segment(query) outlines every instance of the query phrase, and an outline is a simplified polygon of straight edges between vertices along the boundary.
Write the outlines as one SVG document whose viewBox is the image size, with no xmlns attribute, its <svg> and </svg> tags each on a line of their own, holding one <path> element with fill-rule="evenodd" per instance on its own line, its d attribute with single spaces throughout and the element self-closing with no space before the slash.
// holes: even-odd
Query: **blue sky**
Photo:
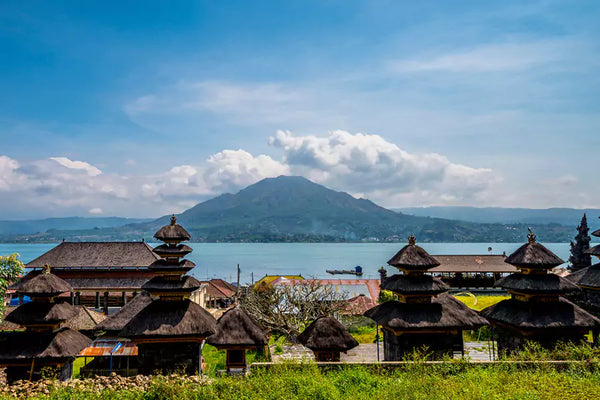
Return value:
<svg viewBox="0 0 600 400">
<path fill-rule="evenodd" d="M 333 188 L 369 198 L 385 206 L 455 205 L 545 207 L 600 207 L 600 193 L 593 161 L 600 146 L 600 4 L 594 1 L 410 2 L 392 1 L 62 2 L 11 2 L 0 4 L 0 198 L 0 218 L 82 215 L 153 216 L 182 209 L 225 191 L 234 191 L 268 175 L 301 174 Z"/>
</svg>

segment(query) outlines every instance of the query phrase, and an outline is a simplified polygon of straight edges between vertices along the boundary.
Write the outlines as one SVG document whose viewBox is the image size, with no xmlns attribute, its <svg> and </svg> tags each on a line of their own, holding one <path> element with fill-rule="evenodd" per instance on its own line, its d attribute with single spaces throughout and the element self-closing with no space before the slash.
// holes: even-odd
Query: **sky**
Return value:
<svg viewBox="0 0 600 400">
<path fill-rule="evenodd" d="M 105 1 L 2 1 L 0 8 L 0 219 L 14 219 L 65 216 L 106 216 L 153 217 L 180 211 L 222 193 L 236 191 L 263 178 L 281 175 L 302 175 L 327 187 L 370 199 L 386 207 L 453 205 L 546 208 L 551 207 L 600 208 L 597 162 L 600 136 L 600 4 L 596 1 L 309 1 Z"/>
</svg>

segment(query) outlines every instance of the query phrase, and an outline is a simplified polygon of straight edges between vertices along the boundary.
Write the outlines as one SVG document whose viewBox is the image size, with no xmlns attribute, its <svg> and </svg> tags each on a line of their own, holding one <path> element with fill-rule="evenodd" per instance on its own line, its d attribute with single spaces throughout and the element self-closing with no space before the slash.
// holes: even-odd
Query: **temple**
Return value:
<svg viewBox="0 0 600 400">
<path fill-rule="evenodd" d="M 454 351 L 463 351 L 462 331 L 466 329 L 472 330 L 488 324 L 486 320 L 458 300 L 446 293 L 450 287 L 439 279 L 424 273 L 439 265 L 438 261 L 427 253 L 424 249 L 416 245 L 416 238 L 411 234 L 408 245 L 404 246 L 396 255 L 389 260 L 388 264 L 399 269 L 403 273 L 384 278 L 380 289 L 392 291 L 399 300 L 391 300 L 370 309 L 364 315 L 374 320 L 383 327 L 384 345 L 384 360 L 389 361 L 398 361 L 426 346 L 433 360 L 453 355 Z"/>
<path fill-rule="evenodd" d="M 546 347 L 553 347 L 558 341 L 571 341 L 576 342 L 582 340 L 589 331 L 599 326 L 600 320 L 564 298 L 565 293 L 579 289 L 573 283 L 555 274 L 550 274 L 549 270 L 565 262 L 544 246 L 536 242 L 535 234 L 529 232 L 528 241 L 507 258 L 506 262 L 518 268 L 519 272 L 510 275 L 498 281 L 496 285 L 505 289 L 511 294 L 511 298 L 500 302 L 482 310 L 481 314 L 490 320 L 495 329 L 499 353 L 512 352 L 522 348 L 527 340 L 535 341 Z"/>
<path fill-rule="evenodd" d="M 50 268 L 46 267 L 42 273 L 33 278 L 21 281 L 13 286 L 19 296 L 29 296 L 33 301 L 21 305 L 6 316 L 6 320 L 25 327 L 25 331 L 5 332 L 0 333 L 0 366 L 5 367 L 7 381 L 12 382 L 21 379 L 35 380 L 49 376 L 55 377 L 61 380 L 71 379 L 73 361 L 80 351 L 92 343 L 90 339 L 77 331 L 64 326 L 64 322 L 76 316 L 80 312 L 77 308 L 68 303 L 57 301 L 59 295 L 72 290 L 71 286 L 66 282 L 50 272 Z"/>
<path fill-rule="evenodd" d="M 358 342 L 351 336 L 339 321 L 332 317 L 321 317 L 311 323 L 298 337 L 298 341 L 306 347 L 313 351 L 317 362 L 340 362 L 340 352 L 346 352 L 357 346 Z"/>
<path fill-rule="evenodd" d="M 202 285 L 198 280 L 185 274 L 194 267 L 194 263 L 183 258 L 193 250 L 180 242 L 191 240 L 189 233 L 177 223 L 175 216 L 172 215 L 170 224 L 163 227 L 153 236 L 164 243 L 153 250 L 162 258 L 147 267 L 157 275 L 143 285 L 142 289 L 146 291 L 154 298 L 125 324 L 119 335 L 133 340 L 138 348 L 138 373 L 149 374 L 157 371 L 164 372 L 182 372 L 188 374 L 195 374 L 201 371 L 201 343 L 216 331 L 216 321 L 212 315 L 199 305 L 190 300 L 190 294 Z"/>
</svg>

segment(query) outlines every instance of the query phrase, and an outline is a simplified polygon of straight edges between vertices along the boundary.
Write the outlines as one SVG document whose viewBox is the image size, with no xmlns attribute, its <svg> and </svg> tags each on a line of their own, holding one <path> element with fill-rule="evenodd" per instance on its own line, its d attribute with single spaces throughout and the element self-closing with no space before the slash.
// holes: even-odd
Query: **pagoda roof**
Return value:
<svg viewBox="0 0 600 400">
<path fill-rule="evenodd" d="M 155 261 L 160 258 L 146 242 L 64 242 L 55 247 L 27 264 L 26 268 L 42 268 L 45 264 L 49 265 L 53 268 L 109 268 L 146 267 Z"/>
<path fill-rule="evenodd" d="M 450 286 L 440 280 L 429 275 L 408 276 L 408 275 L 396 274 L 385 279 L 381 285 L 381 289 L 390 291 L 401 294 L 433 294 L 431 295 L 442 293 L 450 289 Z"/>
<path fill-rule="evenodd" d="M 30 275 L 31 273 L 27 275 L 17 283 L 10 288 L 20 295 L 47 297 L 53 297 L 73 290 L 72 286 L 64 280 L 49 272 L 49 268 L 42 273 Z"/>
<path fill-rule="evenodd" d="M 80 305 L 78 306 L 72 306 L 78 311 L 75 315 L 64 322 L 62 326 L 70 328 L 78 331 L 83 330 L 88 331 L 94 329 L 96 325 L 107 318 L 104 314 L 99 313 L 85 306 Z M 22 325 L 8 321 L 4 318 L 0 326 L 0 330 L 5 331 L 23 330 Z M 18 307 L 13 306 L 11 307 L 7 307 L 4 311 L 5 316 L 11 313 Z"/>
<path fill-rule="evenodd" d="M 62 328 L 53 332 L 34 332 L 28 331 L 0 333 L 0 363 L 4 363 L 14 361 L 47 358 L 64 358 L 75 357 L 85 348 L 91 344 L 92 340 L 81 333 L 68 328 Z"/>
<path fill-rule="evenodd" d="M 364 313 L 364 315 L 393 330 L 420 330 L 443 329 L 476 329 L 489 323 L 474 311 L 452 296 L 446 293 L 443 293 L 432 299 L 431 303 L 417 303 L 409 304 L 396 301 L 388 301 L 373 308 Z"/>
<path fill-rule="evenodd" d="M 219 348 L 228 347 L 248 347 L 263 346 L 269 343 L 262 328 L 245 312 L 239 308 L 233 308 L 224 313 L 217 321 L 216 329 L 216 333 L 207 338 L 207 343 Z"/>
<path fill-rule="evenodd" d="M 309 325 L 297 338 L 300 343 L 314 351 L 338 351 L 345 352 L 357 346 L 358 342 L 352 337 L 338 320 L 332 317 L 320 317 Z"/>
<path fill-rule="evenodd" d="M 170 220 L 170 224 L 164 226 L 157 231 L 154 236 L 156 239 L 167 242 L 174 242 L 189 241 L 191 238 L 190 234 L 180 225 L 178 224 L 175 216 L 173 215 Z"/>
<path fill-rule="evenodd" d="M 165 277 L 159 276 L 153 278 L 143 285 L 142 289 L 150 292 L 155 291 L 187 291 L 191 292 L 201 287 L 202 283 L 195 278 L 191 276 L 184 276 L 180 279 L 174 280 L 165 279 Z"/>
<path fill-rule="evenodd" d="M 199 305 L 189 300 L 171 301 L 164 301 L 156 300 L 149 304 L 129 320 L 120 333 L 120 335 L 130 338 L 141 337 L 208 337 L 216 332 L 216 321 L 214 317 Z"/>
<path fill-rule="evenodd" d="M 29 302 L 19 306 L 6 316 L 6 320 L 13 323 L 25 326 L 39 324 L 48 324 L 59 323 L 74 317 L 78 314 L 77 308 L 67 303 L 55 303 Z"/>
<path fill-rule="evenodd" d="M 591 328 L 600 326 L 600 320 L 574 304 L 560 296 L 556 303 L 539 302 L 531 301 L 525 302 L 512 299 L 508 299 L 486 308 L 481 311 L 481 315 L 492 321 L 503 323 L 507 325 L 523 329 L 564 328 Z"/>
<path fill-rule="evenodd" d="M 194 268 L 196 264 L 191 261 L 186 259 L 183 259 L 176 263 L 171 263 L 164 259 L 159 259 L 151 264 L 148 268 L 156 271 L 161 270 L 165 271 L 172 270 L 180 270 L 186 272 Z"/>
<path fill-rule="evenodd" d="M 600 258 L 600 245 L 595 245 L 597 246 L 594 246 L 585 251 L 585 253 L 596 256 L 599 256 Z"/>
<path fill-rule="evenodd" d="M 171 256 L 180 256 L 182 257 L 192 252 L 193 250 L 192 248 L 184 244 L 179 244 L 175 246 L 170 246 L 167 244 L 163 244 L 155 247 L 153 251 L 157 254 L 162 257 Z"/>
<path fill-rule="evenodd" d="M 555 274 L 529 274 L 515 273 L 498 280 L 494 286 L 525 293 L 537 293 L 544 294 L 553 293 L 560 294 L 580 290 L 575 284 L 566 279 Z"/>
<path fill-rule="evenodd" d="M 409 244 L 405 246 L 387 262 L 390 265 L 400 269 L 421 270 L 425 270 L 441 265 L 435 258 L 430 255 L 422 248 L 416 245 L 416 239 L 413 234 L 409 238 Z"/>
<path fill-rule="evenodd" d="M 562 259 L 557 256 L 551 251 L 541 244 L 536 242 L 535 234 L 531 233 L 528 236 L 529 241 L 520 247 L 513 253 L 506 258 L 505 262 L 514 266 L 524 268 L 533 268 L 550 269 L 565 263 Z"/>
<path fill-rule="evenodd" d="M 600 289 L 600 262 L 591 266 L 575 271 L 565 277 L 567 279 L 579 286 L 589 288 L 595 288 Z"/>
<path fill-rule="evenodd" d="M 596 237 L 600 237 L 600 229 L 597 230 L 591 233 L 591 235 Z"/>
<path fill-rule="evenodd" d="M 153 301 L 152 296 L 147 292 L 143 291 L 139 293 L 116 313 L 110 316 L 94 327 L 94 331 L 109 331 L 115 333 L 121 331 L 130 320 Z"/>
</svg>

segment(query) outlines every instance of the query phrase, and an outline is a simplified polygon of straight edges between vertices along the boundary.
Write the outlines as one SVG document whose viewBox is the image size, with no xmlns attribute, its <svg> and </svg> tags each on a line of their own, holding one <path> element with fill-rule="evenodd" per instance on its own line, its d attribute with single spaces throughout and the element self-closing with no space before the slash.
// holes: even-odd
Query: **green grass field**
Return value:
<svg viewBox="0 0 600 400">
<path fill-rule="evenodd" d="M 489 306 L 493 305 L 503 300 L 510 298 L 510 295 L 479 295 L 475 296 L 467 294 L 462 294 L 454 296 L 459 300 L 469 307 L 475 310 L 480 311 L 485 308 Z"/>
</svg>

